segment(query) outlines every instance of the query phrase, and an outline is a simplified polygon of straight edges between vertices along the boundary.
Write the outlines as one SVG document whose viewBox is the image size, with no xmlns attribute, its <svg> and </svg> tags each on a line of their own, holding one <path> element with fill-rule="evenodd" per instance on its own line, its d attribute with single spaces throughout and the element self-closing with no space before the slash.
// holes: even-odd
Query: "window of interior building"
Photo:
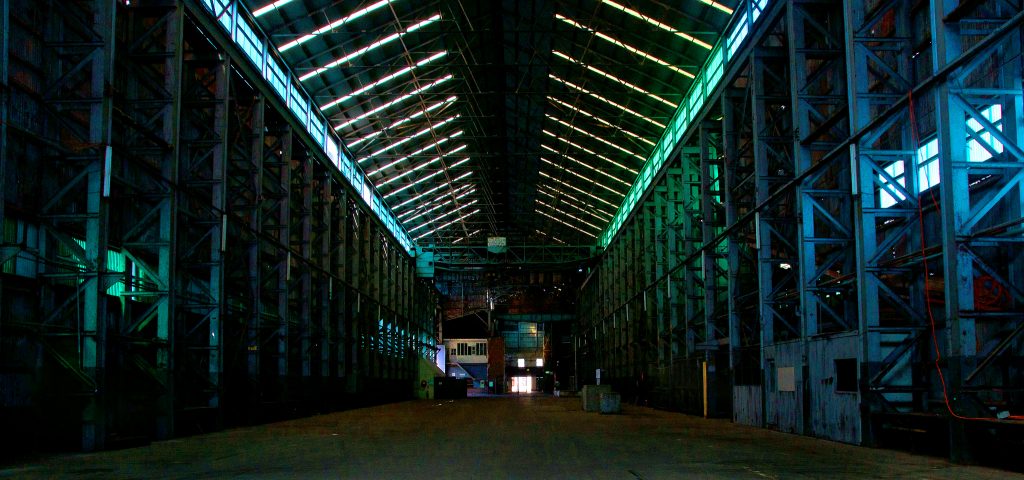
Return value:
<svg viewBox="0 0 1024 480">
<path fill-rule="evenodd" d="M 845 358 L 843 359 L 835 359 L 835 392 L 857 392 L 857 360 L 854 358 Z"/>
</svg>

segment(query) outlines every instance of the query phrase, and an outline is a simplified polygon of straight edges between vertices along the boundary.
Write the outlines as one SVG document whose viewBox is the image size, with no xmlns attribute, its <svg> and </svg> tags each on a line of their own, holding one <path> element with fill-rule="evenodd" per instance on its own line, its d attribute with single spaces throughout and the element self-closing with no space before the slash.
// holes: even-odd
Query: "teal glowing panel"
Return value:
<svg viewBox="0 0 1024 480">
<path fill-rule="evenodd" d="M 727 29 L 728 35 L 720 38 L 688 91 L 643 167 L 638 177 L 609 224 L 599 237 L 601 247 L 607 247 L 630 214 L 638 201 L 642 198 L 665 163 L 685 136 L 688 128 L 694 125 L 707 98 L 711 96 L 723 77 L 730 60 L 745 43 L 754 25 L 771 0 L 745 0 L 735 11 Z"/>
</svg>

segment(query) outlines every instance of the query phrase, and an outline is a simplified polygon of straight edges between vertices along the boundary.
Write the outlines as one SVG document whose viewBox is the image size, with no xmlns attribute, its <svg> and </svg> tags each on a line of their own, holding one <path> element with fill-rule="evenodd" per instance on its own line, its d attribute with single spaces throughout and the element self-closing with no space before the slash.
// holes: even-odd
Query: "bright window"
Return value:
<svg viewBox="0 0 1024 480">
<path fill-rule="evenodd" d="M 915 159 L 918 170 L 918 194 L 939 184 L 940 180 L 939 155 L 939 146 L 937 138 L 932 138 L 919 148 Z M 993 157 L 992 151 L 1003 153 L 1004 147 L 978 120 L 971 118 L 967 120 L 967 128 L 978 136 L 984 143 L 968 136 L 967 143 L 967 160 L 971 162 L 983 162 L 989 160 Z M 995 104 L 981 110 L 981 115 L 1001 131 L 1003 123 L 1001 105 Z M 900 185 L 905 187 L 904 162 L 895 162 L 884 168 L 886 172 Z M 903 200 L 901 194 L 898 199 L 881 187 L 878 194 L 880 208 L 888 208 Z M 883 186 L 887 183 L 886 179 L 879 174 L 878 180 Z"/>
<path fill-rule="evenodd" d="M 263 44 L 250 25 L 245 21 L 240 18 L 236 25 L 234 35 L 234 40 L 239 46 L 250 60 L 258 67 L 262 65 L 263 55 Z"/>
<path fill-rule="evenodd" d="M 967 122 L 968 128 L 982 139 L 983 143 L 971 138 L 967 141 L 968 155 L 968 161 L 975 162 L 982 162 L 991 159 L 993 156 L 992 150 L 999 154 L 1003 152 L 1003 145 L 987 130 L 975 118 L 970 118 Z M 984 118 L 993 124 L 1001 131 L 1002 129 L 1002 116 L 1001 105 L 997 104 L 984 109 L 980 112 Z"/>
</svg>

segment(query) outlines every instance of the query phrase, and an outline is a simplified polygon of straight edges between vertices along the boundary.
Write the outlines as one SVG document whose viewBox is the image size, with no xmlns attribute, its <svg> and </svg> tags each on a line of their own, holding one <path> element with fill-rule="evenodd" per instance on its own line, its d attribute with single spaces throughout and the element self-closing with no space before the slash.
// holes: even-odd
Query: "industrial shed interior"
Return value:
<svg viewBox="0 0 1024 480">
<path fill-rule="evenodd" d="M 566 394 L 600 382 L 638 406 L 856 445 L 910 450 L 952 460 L 1021 469 L 1024 444 L 1024 56 L 1024 4 L 1015 0 L 0 0 L 0 445 L 7 451 L 97 451 L 440 394 L 446 373 L 486 396 Z"/>
</svg>

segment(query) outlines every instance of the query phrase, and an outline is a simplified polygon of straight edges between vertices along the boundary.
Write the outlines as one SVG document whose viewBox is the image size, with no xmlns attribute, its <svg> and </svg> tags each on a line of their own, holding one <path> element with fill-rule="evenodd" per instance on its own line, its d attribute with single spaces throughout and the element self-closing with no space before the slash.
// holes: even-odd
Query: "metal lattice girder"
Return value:
<svg viewBox="0 0 1024 480">
<path fill-rule="evenodd" d="M 172 370 L 176 342 L 174 325 L 178 304 L 176 292 L 187 287 L 190 282 L 175 282 L 178 264 L 175 231 L 179 201 L 189 201 L 188 195 L 179 199 L 172 186 L 178 182 L 179 164 L 189 166 L 188 149 L 180 149 L 183 137 L 181 131 L 184 15 L 180 8 L 171 4 L 148 9 L 127 11 L 119 24 L 124 30 L 125 45 L 119 45 L 118 71 L 123 72 L 116 89 L 125 92 L 128 101 L 117 118 L 114 141 L 124 150 L 115 151 L 110 195 L 119 207 L 112 210 L 110 242 L 122 246 L 122 252 L 134 268 L 134 273 L 126 271 L 124 321 L 119 333 L 131 341 L 123 346 L 125 354 L 154 376 L 145 383 L 155 382 L 161 387 L 156 406 L 156 436 L 166 439 L 174 434 L 174 397 L 178 392 Z M 137 353 L 129 344 L 141 345 L 148 342 L 152 345 L 143 354 Z M 139 385 L 123 385 L 125 393 L 137 389 Z M 133 401 L 138 404 L 148 403 L 136 397 Z M 186 269 L 181 269 L 183 276 L 192 274 Z"/>
<path fill-rule="evenodd" d="M 735 225 L 740 214 L 749 211 L 756 203 L 755 159 L 754 134 L 751 110 L 756 107 L 751 101 L 750 90 L 756 87 L 749 82 L 753 75 L 739 75 L 734 82 L 736 86 L 726 91 L 721 100 L 723 141 L 723 163 L 722 180 L 724 217 L 723 225 Z M 729 234 L 726 254 L 727 276 L 724 290 L 727 298 L 727 322 L 723 322 L 728 328 L 730 367 L 734 372 L 753 370 L 755 365 L 744 365 L 741 348 L 760 346 L 759 296 L 757 290 L 756 226 L 753 221 Z M 752 56 L 750 62 L 756 62 Z M 756 366 L 760 368 L 760 360 Z"/>
<path fill-rule="evenodd" d="M 333 229 L 333 225 L 337 221 L 331 176 L 323 171 L 317 171 L 312 184 L 311 241 L 311 262 L 315 263 L 317 268 L 312 279 L 313 291 L 311 321 L 311 359 L 313 376 L 321 378 L 321 385 L 327 384 L 326 380 L 332 378 L 332 349 L 334 345 L 337 331 L 332 319 L 339 313 L 332 301 L 331 296 L 333 292 L 333 274 L 332 241 L 338 238 Z"/>
<path fill-rule="evenodd" d="M 330 233 L 325 239 L 330 256 L 329 270 L 332 274 L 328 288 L 331 308 L 330 364 L 331 377 L 344 377 L 348 370 L 348 359 L 350 334 L 348 330 L 350 310 L 349 301 L 350 284 L 347 277 L 348 251 L 350 245 L 348 200 L 346 190 L 342 188 L 336 190 L 332 189 L 334 195 L 327 197 L 333 199 L 330 206 L 332 219 Z"/>
<path fill-rule="evenodd" d="M 8 73 L 9 51 L 9 46 L 11 33 L 10 26 L 10 0 L 0 0 L 0 198 L 6 198 L 6 183 L 8 164 L 8 143 L 7 134 L 9 118 L 8 111 L 10 101 Z M 5 218 L 6 202 L 0 202 L 0 226 Z M 0 278 L 0 299 L 2 299 L 3 286 L 4 282 Z"/>
<path fill-rule="evenodd" d="M 214 418 L 219 418 L 222 373 L 224 273 L 223 252 L 227 247 L 223 231 L 226 205 L 225 180 L 228 154 L 229 66 L 226 60 L 190 54 L 182 66 L 181 96 L 177 166 L 172 178 L 179 186 L 176 203 L 175 262 L 173 269 L 176 284 L 174 309 L 176 345 L 175 351 L 176 399 L 181 410 L 188 413 L 212 410 Z"/>
<path fill-rule="evenodd" d="M 64 389 L 61 395 L 85 394 L 84 407 L 81 411 L 81 447 L 89 451 L 104 448 L 109 420 L 107 413 L 107 304 L 103 294 L 118 278 L 109 272 L 107 263 L 108 207 L 104 186 L 111 151 L 112 93 L 108 86 L 114 72 L 115 10 L 114 2 L 96 1 L 72 5 L 52 4 L 34 6 L 51 12 L 42 26 L 40 37 L 25 40 L 39 45 L 44 70 L 53 76 L 27 79 L 17 87 L 39 96 L 42 103 L 40 114 L 47 118 L 50 127 L 34 129 L 41 149 L 53 150 L 53 154 L 43 156 L 50 179 L 33 202 L 41 224 L 39 256 L 44 259 L 39 272 L 43 288 L 41 295 L 41 323 L 47 326 L 40 340 L 56 362 L 80 380 L 81 384 Z M 57 333 L 76 333 L 72 343 Z M 22 118 L 13 119 L 25 127 L 36 127 L 20 123 Z"/>
<path fill-rule="evenodd" d="M 1020 180 L 1024 177 L 1024 156 L 1021 118 L 1022 100 L 1020 59 L 1021 54 L 1020 5 L 1002 4 L 986 10 L 934 0 L 932 22 L 932 73 L 942 79 L 933 90 L 941 178 L 939 206 L 941 216 L 944 288 L 944 318 L 948 330 L 943 355 L 947 363 L 945 395 L 953 412 L 965 416 L 987 416 L 992 414 L 982 403 L 1000 401 L 998 390 L 1022 386 L 1004 371 L 988 368 L 998 356 L 1003 355 L 1022 329 L 1024 318 L 1018 311 L 1022 296 L 1013 285 L 1021 274 L 1022 261 L 1017 244 L 1022 213 Z M 952 458 L 965 459 L 972 457 L 962 422 L 952 428 Z M 1000 126 L 993 112 L 997 105 L 1001 113 Z M 975 21 L 976 16 L 990 20 L 986 22 Z"/>
<path fill-rule="evenodd" d="M 295 264 L 312 262 L 312 249 L 313 171 L 315 159 L 299 157 L 292 159 L 290 185 L 291 198 L 289 203 L 291 207 L 289 248 Z M 293 368 L 291 373 L 305 381 L 312 373 L 313 367 L 312 332 L 313 270 L 308 268 L 300 268 L 296 274 L 291 275 L 289 302 L 289 313 L 295 315 L 291 323 L 295 323 L 296 332 L 291 336 L 299 341 L 292 341 L 292 347 L 297 353 L 297 368 Z"/>
<path fill-rule="evenodd" d="M 345 280 L 346 251 L 335 254 L 335 240 L 345 236 L 336 219 L 347 220 L 335 197 L 348 209 L 344 185 L 310 155 L 321 151 L 306 136 L 291 137 L 287 118 L 280 116 L 280 105 L 261 96 L 261 85 L 242 77 L 248 64 L 237 52 L 212 46 L 217 40 L 181 2 L 80 2 L 33 5 L 19 0 L 3 2 L 2 146 L 5 198 L 3 259 L 5 281 L 2 343 L 17 345 L 16 354 L 5 355 L 5 384 L 9 361 L 22 354 L 37 359 L 31 369 L 32 396 L 24 396 L 22 406 L 61 413 L 41 419 L 54 438 L 79 438 L 84 449 L 93 450 L 120 439 L 165 438 L 189 428 L 218 428 L 222 414 L 231 411 L 234 422 L 260 419 L 259 413 L 236 407 L 305 400 L 287 385 L 297 377 L 345 376 L 340 337 L 353 284 Z M 381 375 L 398 382 L 413 378 L 415 363 L 403 363 L 410 333 L 433 335 L 432 295 L 413 283 L 411 261 L 389 236 L 376 235 L 388 257 L 377 301 L 390 312 Z M 17 32 L 21 48 L 9 44 L 8 24 Z"/>
<path fill-rule="evenodd" d="M 361 284 L 360 280 L 361 272 L 367 265 L 361 263 L 361 253 L 365 247 L 361 239 L 364 215 L 356 208 L 354 199 L 348 197 L 348 203 L 345 207 L 348 212 L 346 244 L 348 248 L 348 256 L 345 261 L 347 277 L 345 283 L 351 287 L 348 292 L 350 296 L 347 306 L 349 323 L 347 330 L 347 339 L 346 346 L 349 354 L 346 364 L 346 372 L 350 380 L 347 387 L 348 391 L 355 391 L 357 387 L 357 378 L 364 363 L 361 335 L 362 328 L 361 321 L 361 306 L 364 300 L 364 295 L 360 290 Z"/>
<path fill-rule="evenodd" d="M 856 296 L 850 281 L 854 267 L 850 189 L 849 162 L 836 161 L 805 176 L 796 192 L 799 212 L 799 262 L 798 271 L 803 335 L 826 332 L 843 331 L 856 328 Z M 846 97 L 843 56 L 824 56 L 812 64 L 803 43 L 817 36 L 824 36 L 824 45 L 842 45 L 834 36 L 835 32 L 823 31 L 811 15 L 811 4 L 822 6 L 819 2 L 794 2 L 790 24 L 790 56 L 794 59 L 791 80 L 795 138 L 794 143 L 794 169 L 797 176 L 811 170 L 820 157 L 849 135 L 844 105 Z"/>
<path fill-rule="evenodd" d="M 700 153 L 699 177 L 700 185 L 700 204 L 698 217 L 694 220 L 699 223 L 700 237 L 699 246 L 703 249 L 699 261 L 699 277 L 702 288 L 702 298 L 694 299 L 700 306 L 703 325 L 698 347 L 710 351 L 717 348 L 724 329 L 728 325 L 719 325 L 719 313 L 728 310 L 720 303 L 722 287 L 726 279 L 720 262 L 724 244 L 714 243 L 714 239 L 723 231 L 725 217 L 722 207 L 723 194 L 722 183 L 723 165 L 722 161 L 723 141 L 721 126 L 708 122 L 700 127 L 698 134 Z"/>
<path fill-rule="evenodd" d="M 670 168 L 666 173 L 665 177 L 667 201 L 667 214 L 665 218 L 667 225 L 667 232 L 665 238 L 667 245 L 667 258 L 671 261 L 666 269 L 666 300 L 668 304 L 668 322 L 667 329 L 664 334 L 668 344 L 668 368 L 673 367 L 674 359 L 681 354 L 679 339 L 684 338 L 680 334 L 680 306 L 686 302 L 684 272 L 679 271 L 672 273 L 673 268 L 685 248 L 684 236 L 680 232 L 680 227 L 684 214 L 682 210 L 684 203 L 684 181 L 683 170 L 679 168 Z M 684 315 L 682 320 L 685 325 L 686 318 Z"/>
<path fill-rule="evenodd" d="M 440 265 L 474 266 L 479 265 L 534 265 L 538 266 L 551 265 L 567 265 L 580 264 L 591 260 L 595 252 L 594 247 L 589 245 L 521 246 L 512 245 L 507 247 L 507 251 L 500 253 L 492 253 L 488 251 L 486 246 L 467 246 L 451 245 L 449 246 L 433 246 L 421 247 L 421 251 L 433 254 L 435 264 Z"/>
<path fill-rule="evenodd" d="M 760 313 L 762 320 L 762 345 L 800 336 L 799 304 L 795 274 L 797 262 L 797 243 L 795 209 L 795 195 L 788 194 L 755 216 L 754 220 L 758 254 Z M 792 179 L 794 171 L 791 116 L 787 109 L 791 104 L 788 73 L 790 68 L 782 52 L 759 48 L 751 59 L 752 113 L 756 184 L 756 204 L 762 204 L 773 193 Z M 791 10 L 797 16 L 795 5 Z"/>
<path fill-rule="evenodd" d="M 266 241 L 262 236 L 262 179 L 263 175 L 265 99 L 257 92 L 250 89 L 242 78 L 231 75 L 232 107 L 235 120 L 229 123 L 228 138 L 239 139 L 230 143 L 227 173 L 227 212 L 230 219 L 226 234 L 232 243 L 226 252 L 226 262 L 233 266 L 225 272 L 226 300 L 231 306 L 226 312 L 227 324 L 244 326 L 240 345 L 244 350 L 244 383 L 250 394 L 244 402 L 247 408 L 254 409 L 260 394 L 262 358 L 264 350 L 262 330 L 263 294 L 262 243 Z"/>
<path fill-rule="evenodd" d="M 653 291 L 649 292 L 645 289 L 645 300 L 648 311 L 652 311 L 651 330 L 648 335 L 653 351 L 652 364 L 657 368 L 669 363 L 671 335 L 671 308 L 669 304 L 671 281 L 665 278 L 666 268 L 671 261 L 667 239 L 670 227 L 666 224 L 669 210 L 667 188 L 661 187 L 655 189 L 648 206 L 647 219 L 650 242 L 648 246 L 648 254 L 652 264 L 646 285 L 653 285 Z M 648 371 L 648 376 L 654 373 Z"/>
<path fill-rule="evenodd" d="M 862 371 L 868 377 L 870 397 L 867 402 L 872 411 L 918 411 L 926 406 L 927 399 L 907 390 L 913 387 L 912 362 L 903 362 L 895 370 L 891 364 L 906 358 L 900 357 L 885 361 L 892 344 L 900 345 L 918 338 L 926 324 L 924 300 L 924 274 L 913 264 L 925 261 L 920 257 L 923 227 L 919 221 L 918 194 L 919 190 L 916 118 L 906 109 L 860 137 L 853 151 L 857 189 L 857 278 L 860 324 L 863 346 Z M 863 11 L 863 6 L 848 4 L 845 14 L 847 30 L 855 40 L 847 49 L 850 119 L 853 130 L 861 130 L 881 110 L 909 91 L 912 75 L 910 62 L 915 48 L 910 30 L 911 2 L 890 2 L 884 8 L 870 12 Z M 894 256 L 912 261 L 893 262 Z M 894 206 L 883 203 L 886 198 L 893 200 Z"/>
<path fill-rule="evenodd" d="M 695 354 L 697 342 L 703 341 L 705 331 L 703 327 L 705 324 L 703 310 L 704 293 L 703 278 L 703 263 L 697 253 L 701 247 L 703 240 L 700 223 L 702 186 L 700 176 L 701 148 L 683 149 L 681 156 L 683 175 L 683 213 L 681 221 L 683 240 L 683 257 L 690 259 L 684 268 L 684 322 L 681 332 L 684 342 L 683 354 L 688 357 Z"/>
</svg>

